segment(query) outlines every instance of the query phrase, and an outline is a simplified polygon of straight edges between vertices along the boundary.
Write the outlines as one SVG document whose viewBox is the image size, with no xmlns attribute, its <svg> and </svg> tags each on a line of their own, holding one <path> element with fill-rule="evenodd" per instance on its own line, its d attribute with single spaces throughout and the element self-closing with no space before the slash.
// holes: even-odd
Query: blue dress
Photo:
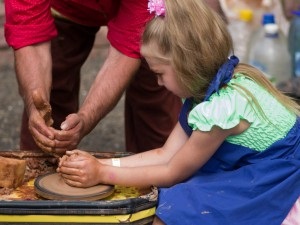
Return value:
<svg viewBox="0 0 300 225">
<path fill-rule="evenodd" d="M 281 224 L 300 195 L 300 119 L 286 109 L 265 90 L 254 82 L 237 73 L 226 87 L 211 96 L 208 101 L 194 106 L 188 117 L 188 125 L 185 111 L 190 110 L 186 100 L 180 118 L 180 123 L 189 135 L 191 130 L 198 130 L 208 131 L 213 126 L 219 126 L 225 130 L 235 126 L 242 119 L 246 120 L 252 125 L 242 134 L 227 138 L 208 162 L 191 177 L 185 181 L 168 188 L 159 188 L 159 200 L 156 214 L 165 224 L 172 225 L 263 225 L 268 224 L 277 225 Z M 246 92 L 236 90 L 236 84 L 246 87 L 256 98 L 269 121 L 259 116 L 258 109 L 249 103 Z"/>
</svg>

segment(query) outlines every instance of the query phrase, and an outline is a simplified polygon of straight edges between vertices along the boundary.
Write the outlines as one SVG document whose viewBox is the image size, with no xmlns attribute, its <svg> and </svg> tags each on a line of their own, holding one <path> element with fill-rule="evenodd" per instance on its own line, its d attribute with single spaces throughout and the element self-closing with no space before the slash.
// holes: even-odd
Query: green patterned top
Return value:
<svg viewBox="0 0 300 225">
<path fill-rule="evenodd" d="M 263 151 L 276 141 L 285 137 L 296 121 L 296 115 L 289 111 L 270 94 L 266 90 L 250 79 L 241 74 L 236 74 L 224 88 L 220 89 L 219 93 L 215 93 L 210 97 L 208 101 L 203 102 L 195 106 L 189 114 L 188 121 L 193 130 L 210 131 L 213 126 L 217 126 L 223 129 L 229 129 L 235 127 L 241 120 L 245 120 L 249 122 L 250 126 L 246 131 L 241 134 L 233 136 L 229 136 L 226 140 L 231 143 L 247 147 L 259 151 Z M 257 108 L 253 102 L 245 97 L 246 93 L 240 90 L 238 92 L 233 86 L 234 84 L 238 84 L 249 90 L 259 103 L 265 114 L 268 119 L 267 120 L 259 114 Z M 252 99 L 249 95 L 248 98 Z"/>
</svg>

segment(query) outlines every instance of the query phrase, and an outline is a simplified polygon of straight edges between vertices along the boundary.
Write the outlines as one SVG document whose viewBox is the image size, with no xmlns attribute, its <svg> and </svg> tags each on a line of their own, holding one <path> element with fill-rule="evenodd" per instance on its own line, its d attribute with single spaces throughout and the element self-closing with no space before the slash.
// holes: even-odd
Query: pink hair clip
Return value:
<svg viewBox="0 0 300 225">
<path fill-rule="evenodd" d="M 155 12 L 155 16 L 165 16 L 165 5 L 164 0 L 149 0 L 148 5 L 148 9 L 150 13 L 151 13 Z"/>
</svg>

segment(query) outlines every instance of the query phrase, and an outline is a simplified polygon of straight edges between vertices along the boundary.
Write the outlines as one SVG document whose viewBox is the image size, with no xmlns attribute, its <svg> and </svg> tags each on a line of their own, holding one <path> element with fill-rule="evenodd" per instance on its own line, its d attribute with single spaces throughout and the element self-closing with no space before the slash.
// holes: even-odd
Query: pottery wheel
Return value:
<svg viewBox="0 0 300 225">
<path fill-rule="evenodd" d="M 102 184 L 87 188 L 79 188 L 70 186 L 64 182 L 63 178 L 57 173 L 50 173 L 38 177 L 34 182 L 35 192 L 42 197 L 47 199 L 58 200 L 87 200 L 89 201 L 102 199 L 110 195 L 114 192 L 114 186 L 108 185 L 102 185 Z"/>
</svg>

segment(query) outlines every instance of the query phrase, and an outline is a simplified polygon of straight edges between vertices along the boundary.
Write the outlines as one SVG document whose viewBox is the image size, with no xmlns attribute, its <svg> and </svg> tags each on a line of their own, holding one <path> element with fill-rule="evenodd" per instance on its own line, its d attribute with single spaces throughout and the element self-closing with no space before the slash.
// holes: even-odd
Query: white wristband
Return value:
<svg viewBox="0 0 300 225">
<path fill-rule="evenodd" d="M 112 166 L 119 167 L 120 167 L 120 158 L 114 158 L 110 159 L 112 160 Z"/>
</svg>

